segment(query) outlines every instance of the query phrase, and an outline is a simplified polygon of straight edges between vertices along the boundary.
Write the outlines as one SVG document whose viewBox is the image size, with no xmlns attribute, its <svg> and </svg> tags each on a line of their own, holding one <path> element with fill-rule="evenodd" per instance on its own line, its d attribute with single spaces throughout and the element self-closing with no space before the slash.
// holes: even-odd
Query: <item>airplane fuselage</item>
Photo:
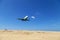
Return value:
<svg viewBox="0 0 60 40">
<path fill-rule="evenodd" d="M 27 19 L 22 19 L 24 18 L 20 19 L 20 18 L 17 20 L 26 21 L 30 21 Z"/>
<path fill-rule="evenodd" d="M 28 21 L 28 19 L 20 19 L 23 21 Z"/>
</svg>

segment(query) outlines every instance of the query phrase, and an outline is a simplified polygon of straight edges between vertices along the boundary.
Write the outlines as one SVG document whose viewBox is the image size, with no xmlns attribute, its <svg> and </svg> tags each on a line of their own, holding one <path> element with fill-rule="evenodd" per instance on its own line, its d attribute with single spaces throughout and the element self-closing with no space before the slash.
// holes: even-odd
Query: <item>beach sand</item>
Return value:
<svg viewBox="0 0 60 40">
<path fill-rule="evenodd" d="M 0 40 L 60 40 L 60 32 L 55 32 L 43 31 L 30 31 L 18 30 L 0 30 Z"/>
</svg>

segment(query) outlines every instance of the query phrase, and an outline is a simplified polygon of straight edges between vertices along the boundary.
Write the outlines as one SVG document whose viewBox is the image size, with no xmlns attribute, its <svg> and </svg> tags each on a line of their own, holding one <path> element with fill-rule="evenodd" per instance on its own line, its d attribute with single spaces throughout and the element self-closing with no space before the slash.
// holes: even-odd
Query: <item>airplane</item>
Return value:
<svg viewBox="0 0 60 40">
<path fill-rule="evenodd" d="M 25 21 L 29 21 L 28 16 L 23 17 L 25 18 L 18 18 L 18 20 Z"/>
</svg>

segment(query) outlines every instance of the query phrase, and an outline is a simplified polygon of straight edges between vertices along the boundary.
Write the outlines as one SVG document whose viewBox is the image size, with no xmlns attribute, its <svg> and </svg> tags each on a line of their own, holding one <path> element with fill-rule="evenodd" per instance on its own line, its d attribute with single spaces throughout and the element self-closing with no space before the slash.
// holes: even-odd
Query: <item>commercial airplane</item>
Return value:
<svg viewBox="0 0 60 40">
<path fill-rule="evenodd" d="M 23 17 L 25 18 L 18 18 L 18 20 L 25 21 L 29 21 L 30 19 L 29 20 L 28 16 Z M 35 19 L 35 17 L 33 16 L 30 17 L 33 19 Z"/>
<path fill-rule="evenodd" d="M 18 20 L 25 21 L 29 21 L 28 16 L 23 17 L 25 18 L 18 18 Z"/>
</svg>

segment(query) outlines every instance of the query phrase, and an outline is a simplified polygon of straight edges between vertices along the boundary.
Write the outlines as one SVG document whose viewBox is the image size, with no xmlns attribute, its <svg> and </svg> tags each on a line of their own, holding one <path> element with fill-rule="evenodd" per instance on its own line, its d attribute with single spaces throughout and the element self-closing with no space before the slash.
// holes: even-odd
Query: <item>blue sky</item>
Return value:
<svg viewBox="0 0 60 40">
<path fill-rule="evenodd" d="M 59 30 L 60 32 L 60 0 L 0 0 L 0 29 L 5 29 L 18 30 L 57 30 L 55 31 Z M 30 19 L 30 21 L 26 22 L 20 21 L 16 19 L 20 17 L 21 18 L 27 15 L 28 15 L 29 17 L 33 16 L 37 17 L 34 19 Z"/>
</svg>

